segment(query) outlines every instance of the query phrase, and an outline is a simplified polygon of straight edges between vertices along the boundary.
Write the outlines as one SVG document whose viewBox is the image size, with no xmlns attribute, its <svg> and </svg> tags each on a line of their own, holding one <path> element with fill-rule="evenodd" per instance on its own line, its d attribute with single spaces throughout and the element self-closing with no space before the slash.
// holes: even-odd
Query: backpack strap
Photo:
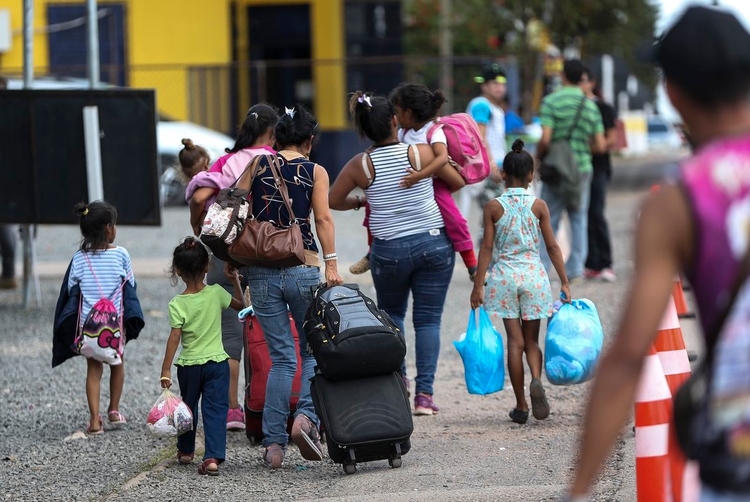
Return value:
<svg viewBox="0 0 750 502">
<path fill-rule="evenodd" d="M 421 171 L 421 160 L 418 146 L 416 145 L 410 145 L 409 148 L 412 152 L 414 156 L 414 167 L 416 171 Z"/>
<path fill-rule="evenodd" d="M 88 256 L 87 252 L 83 251 L 82 251 L 85 261 L 86 261 L 99 290 L 100 296 L 100 298 L 104 297 L 104 295 L 100 282 L 99 282 L 95 272 L 94 271 L 90 258 Z M 83 296 L 82 293 L 81 296 Z"/>
</svg>

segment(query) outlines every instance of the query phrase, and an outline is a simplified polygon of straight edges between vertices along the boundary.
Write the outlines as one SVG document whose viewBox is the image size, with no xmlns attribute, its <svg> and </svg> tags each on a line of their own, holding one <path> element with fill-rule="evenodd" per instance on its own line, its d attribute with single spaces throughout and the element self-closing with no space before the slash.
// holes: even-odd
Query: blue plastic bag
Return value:
<svg viewBox="0 0 750 502">
<path fill-rule="evenodd" d="M 587 299 L 577 299 L 562 305 L 558 312 L 554 314 L 548 325 L 545 346 L 545 370 L 549 383 L 556 385 L 570 385 L 582 383 L 591 379 L 594 375 L 603 344 L 604 334 L 597 310 L 593 302 Z"/>
<path fill-rule="evenodd" d="M 470 311 L 469 320 L 466 333 L 462 334 L 458 341 L 453 342 L 463 361 L 465 372 L 465 380 L 469 394 L 485 395 L 502 390 L 504 386 L 505 374 L 504 347 L 502 337 L 495 329 L 487 313 L 483 307 Z M 479 318 L 477 322 L 477 313 Z"/>
</svg>

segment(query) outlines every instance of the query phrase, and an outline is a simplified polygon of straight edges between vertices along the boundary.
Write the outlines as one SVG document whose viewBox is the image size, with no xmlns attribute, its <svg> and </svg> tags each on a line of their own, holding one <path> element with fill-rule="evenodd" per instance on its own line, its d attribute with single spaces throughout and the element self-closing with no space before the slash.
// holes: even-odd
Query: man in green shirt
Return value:
<svg viewBox="0 0 750 502">
<path fill-rule="evenodd" d="M 579 180 L 581 197 L 579 207 L 574 210 L 568 208 L 563 198 L 548 186 L 542 185 L 540 196 L 547 203 L 550 212 L 552 228 L 557 232 L 563 211 L 567 211 L 571 226 L 571 252 L 566 264 L 566 274 L 570 280 L 583 276 L 588 244 L 587 230 L 590 183 L 592 172 L 592 153 L 603 153 L 606 149 L 602 119 L 596 104 L 585 96 L 580 86 L 583 79 L 592 72 L 579 59 L 565 61 L 562 76 L 563 88 L 544 97 L 541 106 L 540 115 L 543 132 L 537 147 L 537 154 L 540 159 L 544 158 L 552 142 L 570 137 L 570 142 L 581 176 Z M 548 273 L 552 268 L 546 249 L 542 246 L 541 256 Z M 580 116 L 575 120 L 581 106 Z"/>
</svg>

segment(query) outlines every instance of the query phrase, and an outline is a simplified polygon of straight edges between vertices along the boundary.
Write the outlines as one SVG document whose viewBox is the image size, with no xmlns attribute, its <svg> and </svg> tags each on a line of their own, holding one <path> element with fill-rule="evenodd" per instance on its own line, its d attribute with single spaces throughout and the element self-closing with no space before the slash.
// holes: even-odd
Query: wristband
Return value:
<svg viewBox="0 0 750 502">
<path fill-rule="evenodd" d="M 324 254 L 323 259 L 325 261 L 329 261 L 338 259 L 337 258 L 337 253 L 332 253 L 328 254 Z"/>
</svg>

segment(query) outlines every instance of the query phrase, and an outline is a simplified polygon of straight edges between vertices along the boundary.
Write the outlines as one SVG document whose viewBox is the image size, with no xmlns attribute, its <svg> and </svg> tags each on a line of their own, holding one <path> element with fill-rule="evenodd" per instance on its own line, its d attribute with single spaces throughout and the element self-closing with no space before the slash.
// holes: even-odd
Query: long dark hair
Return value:
<svg viewBox="0 0 750 502">
<path fill-rule="evenodd" d="M 79 222 L 82 239 L 80 245 L 80 250 L 85 252 L 94 251 L 101 249 L 105 249 L 110 245 L 107 236 L 107 225 L 116 225 L 117 217 L 117 211 L 114 206 L 103 200 L 98 200 L 90 203 L 79 203 L 74 206 L 74 212 L 79 218 Z"/>
<path fill-rule="evenodd" d="M 233 147 L 225 149 L 225 153 L 234 153 L 254 145 L 259 137 L 275 127 L 278 120 L 278 112 L 276 108 L 268 104 L 256 104 L 249 109 L 245 119 L 239 130 L 236 141 Z"/>
</svg>

